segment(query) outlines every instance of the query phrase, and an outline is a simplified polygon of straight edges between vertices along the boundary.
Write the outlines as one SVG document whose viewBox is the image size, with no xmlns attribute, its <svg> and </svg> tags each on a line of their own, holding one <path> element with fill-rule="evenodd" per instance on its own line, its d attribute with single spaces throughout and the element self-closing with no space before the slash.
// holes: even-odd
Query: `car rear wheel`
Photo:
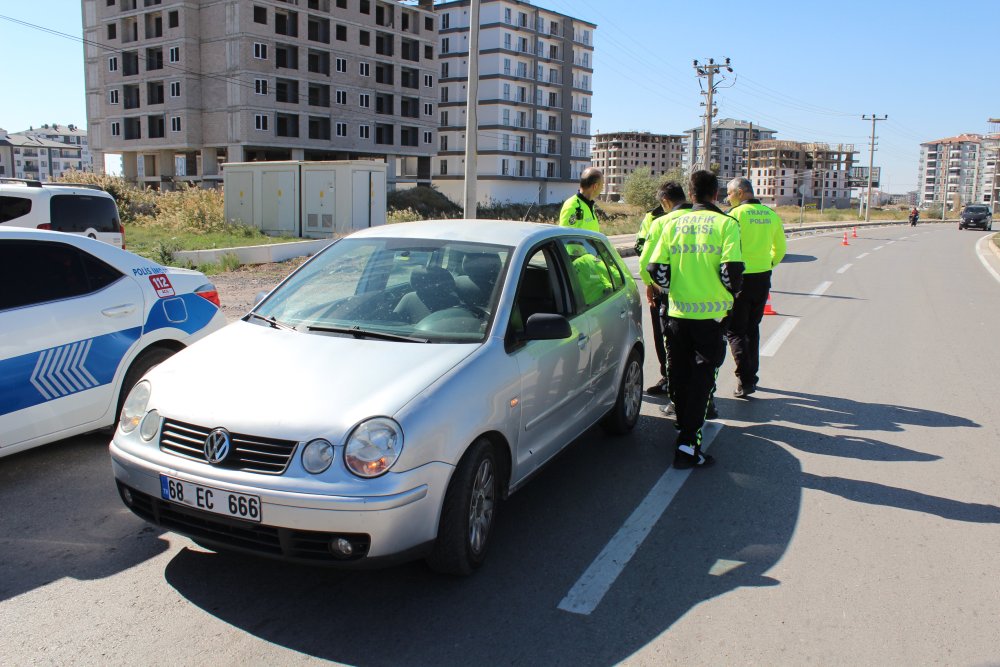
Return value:
<svg viewBox="0 0 1000 667">
<path fill-rule="evenodd" d="M 626 363 L 615 405 L 602 421 L 602 427 L 609 433 L 620 435 L 626 434 L 632 430 L 638 421 L 642 401 L 643 383 L 642 356 L 637 348 L 632 350 Z"/>
<path fill-rule="evenodd" d="M 485 438 L 480 438 L 473 443 L 462 458 L 449 484 L 442 508 L 437 539 L 427 561 L 432 569 L 442 573 L 458 575 L 469 575 L 484 562 L 495 520 L 499 491 L 497 457 L 492 444 Z"/>
<path fill-rule="evenodd" d="M 115 420 L 112 424 L 113 429 L 116 424 L 128 394 L 139 380 L 149 371 L 173 355 L 174 351 L 160 347 L 154 347 L 143 352 L 135 359 L 125 375 L 119 394 L 115 416 Z"/>
</svg>

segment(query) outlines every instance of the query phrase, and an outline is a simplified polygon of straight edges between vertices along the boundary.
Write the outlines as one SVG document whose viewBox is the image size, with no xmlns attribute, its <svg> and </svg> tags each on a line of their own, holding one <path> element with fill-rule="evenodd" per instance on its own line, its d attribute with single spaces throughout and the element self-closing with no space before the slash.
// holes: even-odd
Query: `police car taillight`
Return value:
<svg viewBox="0 0 1000 667">
<path fill-rule="evenodd" d="M 218 292 L 214 285 L 210 284 L 204 284 L 195 290 L 195 294 L 209 301 L 218 307 L 221 307 L 221 304 Z"/>
</svg>

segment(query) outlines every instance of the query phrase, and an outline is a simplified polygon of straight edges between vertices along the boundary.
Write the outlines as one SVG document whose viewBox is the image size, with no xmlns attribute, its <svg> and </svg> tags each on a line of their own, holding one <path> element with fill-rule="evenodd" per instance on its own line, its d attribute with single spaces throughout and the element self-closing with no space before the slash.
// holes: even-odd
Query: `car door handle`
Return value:
<svg viewBox="0 0 1000 667">
<path fill-rule="evenodd" d="M 122 317 L 131 314 L 136 310 L 136 306 L 133 304 L 125 304 L 108 308 L 101 310 L 102 314 L 108 317 Z"/>
<path fill-rule="evenodd" d="M 585 347 L 589 338 L 587 335 L 581 333 L 577 340 L 579 348 L 582 349 Z"/>
<path fill-rule="evenodd" d="M 621 319 L 625 319 L 627 317 L 628 311 L 625 309 L 624 309 L 620 311 L 620 317 Z"/>
</svg>

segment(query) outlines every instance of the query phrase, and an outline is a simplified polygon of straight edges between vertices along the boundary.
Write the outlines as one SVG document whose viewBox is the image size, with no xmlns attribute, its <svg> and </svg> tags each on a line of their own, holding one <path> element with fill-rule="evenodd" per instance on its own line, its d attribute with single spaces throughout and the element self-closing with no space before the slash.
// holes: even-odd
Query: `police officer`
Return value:
<svg viewBox="0 0 1000 667">
<path fill-rule="evenodd" d="M 718 209 L 713 203 L 718 191 L 718 178 L 709 171 L 700 170 L 691 174 L 689 192 L 694 202 L 693 207 L 667 220 L 647 268 L 655 283 L 668 290 L 667 351 L 670 395 L 675 405 L 679 430 L 674 457 L 675 468 L 704 467 L 713 464 L 714 458 L 701 452 L 702 430 L 711 392 L 725 353 L 723 318 L 733 306 L 733 295 L 740 291 L 743 268 L 738 223 Z"/>
<path fill-rule="evenodd" d="M 739 222 L 743 259 L 745 265 L 742 288 L 736 296 L 733 308 L 726 320 L 726 335 L 735 360 L 738 385 L 733 394 L 738 398 L 746 398 L 755 391 L 758 380 L 760 335 L 759 330 L 770 288 L 772 269 L 782 261 L 786 251 L 786 241 L 781 219 L 775 212 L 755 198 L 751 182 L 745 178 L 735 178 L 729 182 L 727 188 L 728 198 L 733 207 L 728 213 Z"/>
<path fill-rule="evenodd" d="M 661 379 L 645 391 L 652 395 L 666 394 L 669 385 L 667 376 L 666 353 L 664 342 L 664 323 L 666 319 L 666 292 L 654 283 L 645 268 L 660 238 L 665 220 L 681 211 L 690 209 L 692 205 L 686 202 L 682 186 L 674 181 L 666 181 L 659 186 L 657 196 L 660 204 L 644 216 L 637 235 L 635 249 L 639 258 L 639 270 L 641 278 L 646 287 L 646 295 L 651 318 L 654 348 L 659 364 Z"/>
<path fill-rule="evenodd" d="M 601 194 L 604 184 L 603 172 L 594 167 L 587 167 L 581 175 L 578 193 L 566 200 L 563 205 L 560 213 L 559 222 L 560 226 L 577 228 L 600 232 L 600 228 L 594 210 L 595 199 Z"/>
</svg>

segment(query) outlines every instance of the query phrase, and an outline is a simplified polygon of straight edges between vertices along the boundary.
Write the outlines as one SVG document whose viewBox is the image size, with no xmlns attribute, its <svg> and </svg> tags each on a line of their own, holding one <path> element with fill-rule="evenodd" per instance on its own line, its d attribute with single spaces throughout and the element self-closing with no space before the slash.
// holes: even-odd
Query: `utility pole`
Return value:
<svg viewBox="0 0 1000 667">
<path fill-rule="evenodd" d="M 465 151 L 465 166 L 463 200 L 463 216 L 467 219 L 475 219 L 477 215 L 477 194 L 476 190 L 478 171 L 477 167 L 478 149 L 478 127 L 477 110 L 478 104 L 479 58 L 480 0 L 471 0 L 467 84 L 467 117 Z"/>
<path fill-rule="evenodd" d="M 699 64 L 698 60 L 693 60 L 693 66 L 699 78 L 699 84 L 702 77 L 707 78 L 707 88 L 702 90 L 702 94 L 707 96 L 706 102 L 702 103 L 706 108 L 705 115 L 702 168 L 706 170 L 710 170 L 711 158 L 711 141 L 712 119 L 717 111 L 714 106 L 713 95 L 719 84 L 715 82 L 715 77 L 724 69 L 732 74 L 733 70 L 730 64 L 730 58 L 725 58 L 724 63 L 715 63 L 714 59 L 710 58 L 707 64 Z"/>
<path fill-rule="evenodd" d="M 876 122 L 887 120 L 887 114 L 880 118 L 873 114 L 870 118 L 866 115 L 861 116 L 863 120 L 872 120 L 872 128 L 869 169 L 867 195 L 867 201 L 865 215 L 865 220 L 867 223 L 870 219 L 870 210 L 872 191 L 873 169 L 873 163 L 874 153 L 876 148 L 875 143 L 876 137 L 875 132 Z"/>
</svg>

